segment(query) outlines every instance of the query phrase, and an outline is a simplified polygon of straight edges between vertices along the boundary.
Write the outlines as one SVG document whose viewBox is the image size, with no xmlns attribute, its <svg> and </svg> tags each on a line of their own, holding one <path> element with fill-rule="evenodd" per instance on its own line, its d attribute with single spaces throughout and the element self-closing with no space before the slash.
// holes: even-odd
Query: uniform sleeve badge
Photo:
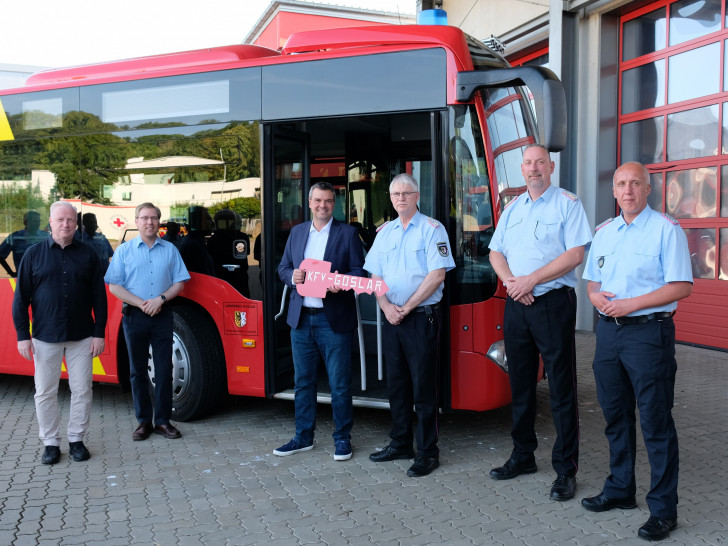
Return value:
<svg viewBox="0 0 728 546">
<path fill-rule="evenodd" d="M 446 242 L 438 242 L 437 245 L 438 253 L 443 257 L 447 257 L 449 254 L 449 250 L 448 246 Z"/>
</svg>

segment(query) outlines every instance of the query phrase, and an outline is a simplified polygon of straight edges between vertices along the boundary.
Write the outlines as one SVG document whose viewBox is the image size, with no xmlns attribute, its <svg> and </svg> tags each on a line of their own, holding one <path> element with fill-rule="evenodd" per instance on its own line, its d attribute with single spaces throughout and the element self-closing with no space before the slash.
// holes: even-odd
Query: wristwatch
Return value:
<svg viewBox="0 0 728 546">
<path fill-rule="evenodd" d="M 167 298 L 162 294 L 160 294 L 160 298 L 162 299 L 163 303 L 167 301 Z"/>
</svg>

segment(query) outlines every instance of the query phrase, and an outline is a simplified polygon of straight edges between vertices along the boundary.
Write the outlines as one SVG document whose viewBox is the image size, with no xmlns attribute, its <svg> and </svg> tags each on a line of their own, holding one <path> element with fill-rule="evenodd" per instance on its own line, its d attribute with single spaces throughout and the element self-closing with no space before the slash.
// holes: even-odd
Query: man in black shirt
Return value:
<svg viewBox="0 0 728 546">
<path fill-rule="evenodd" d="M 12 312 L 18 340 L 18 350 L 21 356 L 35 363 L 35 401 L 40 437 L 45 447 L 42 459 L 43 464 L 56 464 L 60 458 L 60 418 L 57 397 L 62 361 L 65 355 L 71 393 L 70 415 L 67 431 L 70 457 L 75 461 L 87 460 L 91 455 L 83 442 L 89 423 L 92 395 L 92 361 L 104 350 L 104 335 L 107 317 L 107 303 L 102 269 L 94 249 L 74 239 L 76 227 L 76 211 L 71 203 L 60 201 L 50 206 L 51 238 L 28 249 L 20 264 Z M 32 339 L 30 334 L 29 305 L 33 311 Z"/>
</svg>

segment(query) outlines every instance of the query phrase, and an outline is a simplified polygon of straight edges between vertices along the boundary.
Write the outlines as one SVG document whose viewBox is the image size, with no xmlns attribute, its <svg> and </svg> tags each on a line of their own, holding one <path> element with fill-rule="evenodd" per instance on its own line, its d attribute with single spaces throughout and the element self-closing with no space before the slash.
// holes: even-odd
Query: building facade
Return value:
<svg viewBox="0 0 728 546">
<path fill-rule="evenodd" d="M 295 0 L 273 0 L 245 38 L 242 43 L 257 45 L 276 50 L 281 49 L 290 35 L 301 30 L 320 30 L 330 28 L 339 28 L 368 26 L 386 24 L 411 24 L 415 22 L 414 13 L 386 12 L 352 7 Z"/>
</svg>

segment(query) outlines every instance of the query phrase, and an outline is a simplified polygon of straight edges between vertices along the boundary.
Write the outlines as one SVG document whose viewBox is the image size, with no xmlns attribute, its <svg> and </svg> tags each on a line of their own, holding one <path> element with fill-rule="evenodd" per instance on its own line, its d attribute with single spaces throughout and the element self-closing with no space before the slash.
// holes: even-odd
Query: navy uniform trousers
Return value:
<svg viewBox="0 0 728 546">
<path fill-rule="evenodd" d="M 440 324 L 440 309 L 429 306 L 431 314 L 425 313 L 422 307 L 418 308 L 405 317 L 399 325 L 391 325 L 385 318 L 382 333 L 382 346 L 385 357 L 386 375 L 391 413 L 393 422 L 390 436 L 392 440 L 390 444 L 395 449 L 411 449 L 413 437 L 412 412 L 413 405 L 417 416 L 416 439 L 419 455 L 430 458 L 438 457 L 439 451 L 437 446 L 438 436 L 438 355 Z"/>
<path fill-rule="evenodd" d="M 651 484 L 646 499 L 652 516 L 673 519 L 677 517 L 678 441 L 672 413 L 676 372 L 674 323 L 672 317 L 644 323 L 620 326 L 616 323 L 599 320 L 597 327 L 597 342 L 593 365 L 598 397 L 606 422 L 605 432 L 610 448 L 610 474 L 602 490 L 606 495 L 617 498 L 635 495 L 636 420 L 635 403 L 639 409 L 641 428 L 651 468 Z"/>
<path fill-rule="evenodd" d="M 506 302 L 504 321 L 504 338 L 512 396 L 512 431 L 513 447 L 512 458 L 520 462 L 533 461 L 537 443 L 535 428 L 537 379 L 539 366 L 539 352 L 543 360 L 550 391 L 551 411 L 557 433 L 552 452 L 552 465 L 558 475 L 574 476 L 578 468 L 579 438 L 575 344 L 576 296 L 572 288 L 562 287 L 537 297 L 531 305 L 524 305 L 509 297 Z"/>
</svg>

